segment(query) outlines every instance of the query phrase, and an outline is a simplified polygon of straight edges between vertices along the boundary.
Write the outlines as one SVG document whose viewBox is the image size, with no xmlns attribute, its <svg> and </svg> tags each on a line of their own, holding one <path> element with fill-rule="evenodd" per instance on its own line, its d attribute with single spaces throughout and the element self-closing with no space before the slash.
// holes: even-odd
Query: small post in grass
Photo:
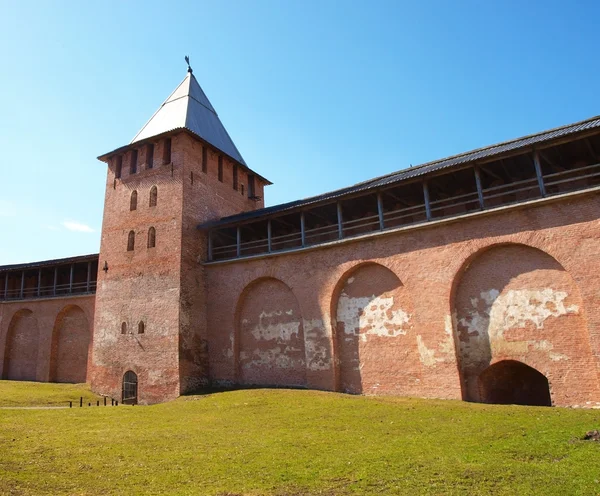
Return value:
<svg viewBox="0 0 600 496">
<path fill-rule="evenodd" d="M 114 406 L 114 400 L 115 399 L 111 398 L 111 406 Z"/>
<path fill-rule="evenodd" d="M 104 398 L 104 406 L 108 405 L 107 404 L 107 401 L 105 396 Z"/>
<path fill-rule="evenodd" d="M 99 408 L 100 404 L 100 402 L 98 399 L 97 401 L 97 405 Z"/>
<path fill-rule="evenodd" d="M 72 401 L 69 401 L 69 408 L 72 408 Z"/>
<path fill-rule="evenodd" d="M 83 405 L 83 399 L 84 398 L 80 397 L 80 407 L 84 406 Z"/>
</svg>

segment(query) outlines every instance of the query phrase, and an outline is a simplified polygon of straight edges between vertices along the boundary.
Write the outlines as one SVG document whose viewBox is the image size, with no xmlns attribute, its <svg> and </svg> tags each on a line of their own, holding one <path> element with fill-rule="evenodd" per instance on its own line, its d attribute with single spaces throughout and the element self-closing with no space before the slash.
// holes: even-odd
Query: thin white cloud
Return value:
<svg viewBox="0 0 600 496">
<path fill-rule="evenodd" d="M 92 233 L 95 232 L 91 227 L 85 224 L 74 221 L 73 221 L 66 220 L 62 222 L 63 227 L 64 227 L 68 230 L 78 232 Z"/>
<path fill-rule="evenodd" d="M 12 203 L 8 201 L 4 200 L 0 200 L 0 217 L 12 217 L 16 216 L 16 212 L 17 212 L 16 206 Z"/>
</svg>

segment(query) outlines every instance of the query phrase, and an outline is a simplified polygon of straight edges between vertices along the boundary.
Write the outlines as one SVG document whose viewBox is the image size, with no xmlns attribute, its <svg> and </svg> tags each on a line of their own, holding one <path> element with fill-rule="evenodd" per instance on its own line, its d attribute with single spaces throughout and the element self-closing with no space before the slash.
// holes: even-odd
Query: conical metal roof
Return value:
<svg viewBox="0 0 600 496">
<path fill-rule="evenodd" d="M 247 165 L 221 122 L 215 110 L 192 73 L 188 72 L 187 76 L 135 136 L 130 144 L 134 143 L 177 129 L 186 129 L 215 147 L 243 165 Z"/>
</svg>

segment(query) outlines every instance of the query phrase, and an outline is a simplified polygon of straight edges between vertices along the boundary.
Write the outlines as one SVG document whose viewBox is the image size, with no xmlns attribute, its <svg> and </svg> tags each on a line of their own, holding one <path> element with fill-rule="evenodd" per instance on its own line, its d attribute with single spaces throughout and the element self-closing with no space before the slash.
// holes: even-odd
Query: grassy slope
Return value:
<svg viewBox="0 0 600 496">
<path fill-rule="evenodd" d="M 417 494 L 600 494 L 600 443 L 579 440 L 588 429 L 600 427 L 600 411 L 493 406 L 456 402 L 393 398 L 369 398 L 311 391 L 249 390 L 183 398 L 171 403 L 148 407 L 132 406 L 62 410 L 0 410 L 0 494 Z"/>
<path fill-rule="evenodd" d="M 80 397 L 82 396 L 86 405 L 90 402 L 96 403 L 100 397 L 90 392 L 86 384 L 56 384 L 33 382 L 0 381 L 0 407 L 31 406 L 68 406 L 68 402 L 71 401 L 78 406 Z"/>
</svg>

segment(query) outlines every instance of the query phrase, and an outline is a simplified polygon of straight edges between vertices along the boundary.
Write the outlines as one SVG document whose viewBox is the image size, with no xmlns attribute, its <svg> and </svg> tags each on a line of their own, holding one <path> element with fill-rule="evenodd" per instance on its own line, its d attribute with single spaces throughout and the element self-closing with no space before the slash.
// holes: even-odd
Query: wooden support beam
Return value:
<svg viewBox="0 0 600 496">
<path fill-rule="evenodd" d="M 255 228 L 255 226 L 259 224 L 257 223 L 253 223 L 255 224 L 246 224 L 240 225 L 251 235 L 257 235 L 262 238 L 262 233 Z"/>
<path fill-rule="evenodd" d="M 314 210 L 309 210 L 305 212 L 307 213 L 305 214 L 311 215 L 319 219 L 328 223 L 329 224 L 331 223 L 331 219 L 329 219 L 325 217 L 314 212 Z"/>
<path fill-rule="evenodd" d="M 305 219 L 305 215 L 304 211 L 302 212 L 301 213 L 300 219 L 301 229 L 301 243 L 302 247 L 306 247 L 306 238 Z"/>
<path fill-rule="evenodd" d="M 382 196 L 381 192 L 377 192 L 377 205 L 378 209 L 379 225 L 380 230 L 384 230 L 384 220 L 383 203 Z"/>
<path fill-rule="evenodd" d="M 338 239 L 343 239 L 343 215 L 341 202 L 337 202 L 337 214 L 338 234 Z"/>
<path fill-rule="evenodd" d="M 42 272 L 42 268 L 38 269 L 37 289 L 37 296 L 40 297 L 41 295 L 41 286 Z"/>
<path fill-rule="evenodd" d="M 590 138 L 585 138 L 584 140 L 586 144 L 586 146 L 592 157 L 594 161 L 598 161 L 598 155 L 595 150 L 592 144 L 589 139 Z"/>
<path fill-rule="evenodd" d="M 539 156 L 537 150 L 534 150 L 533 154 L 533 158 L 536 175 L 540 191 L 542 197 L 546 197 L 546 193 L 541 167 L 539 160 Z"/>
<path fill-rule="evenodd" d="M 211 232 L 217 233 L 218 231 L 219 236 L 222 237 L 235 241 L 237 235 L 231 235 L 227 233 L 227 231 L 235 228 L 235 226 L 232 226 L 232 227 L 219 230 L 220 229 L 215 229 Z M 213 237 L 213 242 L 214 240 L 214 235 Z"/>
<path fill-rule="evenodd" d="M 547 155 L 543 154 L 542 152 L 538 152 L 539 156 L 540 157 L 546 161 L 551 167 L 559 172 L 562 172 L 566 170 L 564 167 L 558 165 L 553 161 L 549 159 Z"/>
<path fill-rule="evenodd" d="M 485 208 L 481 182 L 480 172 L 479 168 L 475 165 L 474 170 L 475 178 L 477 190 L 479 201 L 480 209 L 482 210 Z"/>
<path fill-rule="evenodd" d="M 267 237 L 268 253 L 272 253 L 272 228 L 271 219 L 267 219 Z"/>
<path fill-rule="evenodd" d="M 20 296 L 21 299 L 23 299 L 24 295 L 25 274 L 25 271 L 22 271 L 21 276 Z"/>
<path fill-rule="evenodd" d="M 426 214 L 426 217 L 429 222 L 430 221 L 432 217 L 431 213 L 430 200 L 429 193 L 429 189 L 427 181 L 423 181 L 423 191 Z"/>
<path fill-rule="evenodd" d="M 54 270 L 53 290 L 53 294 L 54 296 L 56 295 L 58 276 L 58 269 L 56 266 Z"/>
<path fill-rule="evenodd" d="M 282 219 L 281 217 L 274 217 L 273 220 L 288 227 L 290 227 L 294 229 L 294 230 L 297 229 L 297 225 L 291 223 L 283 220 Z"/>
<path fill-rule="evenodd" d="M 213 231 L 209 229 L 208 234 L 208 260 L 211 261 L 213 260 Z"/>
<path fill-rule="evenodd" d="M 504 181 L 504 178 L 503 178 L 497 174 L 481 166 L 478 166 L 480 170 L 493 177 L 496 179 L 503 181 Z"/>
<path fill-rule="evenodd" d="M 513 182 L 517 181 L 510 175 L 510 174 L 507 169 L 503 159 L 500 159 L 499 161 L 504 172 L 507 177 Z"/>
<path fill-rule="evenodd" d="M 70 266 L 69 285 L 69 293 L 72 293 L 73 288 L 74 270 L 74 264 L 71 264 Z"/>
<path fill-rule="evenodd" d="M 87 267 L 87 271 L 86 288 L 86 292 L 90 292 L 91 286 L 91 269 L 92 265 L 91 261 L 89 261 Z"/>
<path fill-rule="evenodd" d="M 430 194 L 432 189 L 435 193 L 437 197 L 443 197 L 448 198 L 453 196 L 453 192 L 445 188 L 441 181 L 437 181 L 437 182 L 434 186 L 434 188 L 430 188 L 429 182 L 428 184 L 428 190 Z M 439 179 L 439 175 L 438 177 L 434 177 L 433 179 Z"/>
<path fill-rule="evenodd" d="M 241 227 L 239 226 L 237 226 L 236 233 L 236 256 L 239 257 L 241 256 Z"/>
<path fill-rule="evenodd" d="M 8 289 L 9 273 L 7 272 L 5 273 L 4 290 L 4 299 L 8 299 Z"/>
<path fill-rule="evenodd" d="M 394 194 L 389 191 L 385 191 L 382 193 L 390 196 L 395 200 L 400 203 L 404 204 L 405 206 L 410 207 L 415 206 L 414 202 L 413 204 L 412 204 Z"/>
</svg>

